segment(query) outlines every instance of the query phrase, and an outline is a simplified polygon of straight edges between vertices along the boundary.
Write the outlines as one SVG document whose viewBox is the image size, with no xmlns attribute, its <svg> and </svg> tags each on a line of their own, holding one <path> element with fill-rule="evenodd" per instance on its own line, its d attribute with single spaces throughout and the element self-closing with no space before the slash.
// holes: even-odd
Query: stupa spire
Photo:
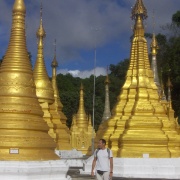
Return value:
<svg viewBox="0 0 180 180">
<path fill-rule="evenodd" d="M 107 75 L 105 81 L 105 104 L 104 111 L 102 119 L 102 123 L 103 122 L 107 120 L 111 117 L 110 105 L 109 98 L 109 82 L 110 84 L 108 73 L 108 66 L 107 68 Z"/>
<path fill-rule="evenodd" d="M 168 76 L 168 80 L 167 84 L 168 90 L 168 102 L 171 102 L 172 98 L 171 100 L 171 92 L 172 84 L 170 78 L 170 76 Z"/>
<path fill-rule="evenodd" d="M 134 30 L 134 35 L 131 48 L 130 64 L 127 73 L 125 82 L 118 97 L 118 101 L 113 109 L 112 116 L 108 121 L 103 123 L 100 129 L 97 133 L 96 139 L 104 138 L 113 152 L 113 155 L 119 157 L 128 157 L 138 158 L 143 157 L 143 154 L 149 154 L 149 157 L 154 157 L 158 158 L 165 157 L 180 157 L 180 152 L 176 150 L 176 146 L 179 147 L 180 137 L 177 132 L 175 119 L 171 119 L 171 122 L 164 107 L 159 100 L 159 96 L 157 91 L 157 87 L 154 82 L 153 72 L 151 71 L 148 55 L 148 51 L 147 42 L 144 36 L 144 28 L 143 21 L 147 16 L 147 12 L 142 0 L 137 0 L 132 12 L 132 17 L 135 21 Z M 170 143 L 174 143 L 173 147 Z M 174 138 L 174 134 L 176 134 Z"/>
<path fill-rule="evenodd" d="M 78 111 L 76 115 L 77 121 L 77 125 L 80 129 L 87 128 L 88 124 L 87 116 L 85 111 L 84 104 L 84 88 L 82 83 L 81 82 L 80 90 L 80 94 L 79 107 Z"/>
<path fill-rule="evenodd" d="M 173 86 L 171 82 L 170 75 L 168 75 L 167 88 L 168 86 L 168 102 L 167 111 L 168 115 L 171 119 L 174 118 L 175 113 L 172 107 L 172 101 L 171 94 L 171 90 Z M 178 122 L 177 124 L 177 129 L 180 130 L 178 129 L 179 125 Z M 175 121 L 177 122 L 177 120 Z M 170 73 L 170 70 L 169 71 Z"/>
<path fill-rule="evenodd" d="M 164 91 L 164 86 L 162 77 L 163 73 L 162 68 L 161 71 L 161 76 L 160 80 L 161 90 L 161 96 L 160 96 L 162 101 L 165 101 L 166 103 L 167 99 Z"/>
<path fill-rule="evenodd" d="M 43 121 L 43 113 L 38 101 L 36 94 L 35 84 L 34 84 L 32 68 L 30 62 L 26 45 L 25 30 L 25 16 L 26 10 L 24 0 L 15 0 L 13 8 L 13 18 L 10 41 L 2 64 L 0 70 L 0 133 L 0 150 L 1 148 L 0 159 L 3 160 L 21 160 L 25 161 L 30 160 L 49 160 L 58 159 L 54 152 L 55 144 L 52 138 L 48 134 L 48 128 L 47 124 Z M 13 155 L 13 149 L 15 148 L 18 153 Z"/>
<path fill-rule="evenodd" d="M 42 5 L 41 3 L 40 18 L 40 24 L 38 30 L 36 34 L 38 39 L 38 48 L 37 57 L 34 69 L 34 78 L 36 86 L 36 93 L 38 97 L 39 101 L 39 102 L 44 103 L 42 102 L 47 102 L 52 104 L 54 101 L 54 94 L 51 82 L 50 81 L 46 68 L 44 58 L 44 38 L 46 37 L 46 33 L 43 26 L 42 15 Z"/>
<path fill-rule="evenodd" d="M 72 149 L 71 145 L 70 144 L 70 133 L 68 127 L 66 126 L 66 122 L 67 118 L 66 117 L 62 111 L 63 106 L 60 100 L 59 92 L 58 89 L 56 79 L 56 68 L 58 67 L 58 63 L 56 57 L 56 39 L 54 45 L 55 45 L 54 58 L 51 64 L 52 70 L 52 85 L 54 92 L 54 102 L 51 106 L 50 104 L 50 112 L 52 116 L 52 121 L 55 127 L 54 128 L 56 135 L 57 135 L 56 140 L 56 145 L 57 143 L 56 149 L 59 150 L 68 150 Z"/>
<path fill-rule="evenodd" d="M 151 51 L 152 55 L 156 56 L 157 54 L 157 52 L 159 48 L 155 34 L 154 32 L 153 35 L 151 45 Z"/>
<path fill-rule="evenodd" d="M 34 73 L 34 79 L 36 87 L 36 94 L 37 96 L 44 113 L 44 119 L 47 123 L 49 127 L 49 134 L 50 134 L 52 138 L 56 139 L 56 135 L 54 131 L 54 127 L 53 123 L 51 119 L 51 115 L 49 111 L 49 105 L 53 103 L 54 101 L 54 94 L 52 85 L 48 75 L 47 72 L 44 59 L 44 38 L 46 37 L 46 33 L 43 26 L 42 13 L 42 4 L 41 2 L 40 15 L 40 24 L 36 34 L 38 39 L 38 43 L 37 58 L 36 60 L 33 75 Z"/>
<path fill-rule="evenodd" d="M 66 125 L 67 118 L 62 111 L 63 107 L 63 103 L 62 105 L 59 94 L 59 90 L 58 89 L 56 80 L 57 72 L 58 63 L 56 57 L 56 48 L 57 44 L 56 44 L 57 42 L 55 38 L 54 45 L 54 56 L 53 60 L 51 64 L 52 70 L 52 84 L 54 92 L 54 97 L 57 109 L 57 110 L 60 114 L 61 118 L 61 122 L 65 125 Z"/>
<path fill-rule="evenodd" d="M 156 54 L 157 56 L 157 51 L 159 48 L 155 34 L 154 32 L 153 35 L 151 45 L 151 53 L 152 55 L 151 68 L 153 72 L 154 76 L 154 81 L 158 89 L 158 93 L 161 98 L 161 87 L 158 73 L 157 62 L 157 58 Z"/>
</svg>

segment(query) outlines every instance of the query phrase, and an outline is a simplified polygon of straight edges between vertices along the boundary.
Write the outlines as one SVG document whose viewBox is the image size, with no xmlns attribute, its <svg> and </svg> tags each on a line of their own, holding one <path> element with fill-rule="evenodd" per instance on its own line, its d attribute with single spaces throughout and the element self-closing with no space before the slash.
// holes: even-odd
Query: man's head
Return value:
<svg viewBox="0 0 180 180">
<path fill-rule="evenodd" d="M 99 150 L 100 149 L 104 149 L 106 145 L 106 140 L 104 139 L 100 139 L 98 145 Z"/>
</svg>

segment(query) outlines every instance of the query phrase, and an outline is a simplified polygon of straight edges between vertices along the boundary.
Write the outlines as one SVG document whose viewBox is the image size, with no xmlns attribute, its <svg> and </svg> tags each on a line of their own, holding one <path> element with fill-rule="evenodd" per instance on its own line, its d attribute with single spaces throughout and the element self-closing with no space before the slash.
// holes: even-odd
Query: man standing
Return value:
<svg viewBox="0 0 180 180">
<path fill-rule="evenodd" d="M 113 158 L 112 151 L 104 146 L 106 146 L 106 140 L 102 139 L 100 139 L 98 145 L 98 149 L 95 150 L 94 155 L 94 159 L 92 164 L 92 168 L 91 175 L 94 176 L 94 169 L 96 165 L 96 179 L 99 180 L 107 180 L 112 179 L 113 173 Z"/>
</svg>

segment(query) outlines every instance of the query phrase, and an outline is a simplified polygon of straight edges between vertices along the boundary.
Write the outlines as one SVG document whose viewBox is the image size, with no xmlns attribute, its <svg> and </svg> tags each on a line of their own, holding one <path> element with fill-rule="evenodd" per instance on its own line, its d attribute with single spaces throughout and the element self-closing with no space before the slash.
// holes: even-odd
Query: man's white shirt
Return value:
<svg viewBox="0 0 180 180">
<path fill-rule="evenodd" d="M 99 149 L 98 152 L 98 153 L 96 152 L 97 150 L 94 152 L 94 156 L 96 159 L 97 157 L 96 166 L 96 170 L 105 171 L 110 171 L 110 162 L 109 158 L 110 158 L 114 157 L 113 156 L 112 152 L 109 148 L 110 153 L 110 157 L 109 157 L 108 152 L 106 147 L 105 149 L 101 150 L 103 149 Z M 97 155 L 97 156 L 96 158 L 96 153 Z"/>
</svg>

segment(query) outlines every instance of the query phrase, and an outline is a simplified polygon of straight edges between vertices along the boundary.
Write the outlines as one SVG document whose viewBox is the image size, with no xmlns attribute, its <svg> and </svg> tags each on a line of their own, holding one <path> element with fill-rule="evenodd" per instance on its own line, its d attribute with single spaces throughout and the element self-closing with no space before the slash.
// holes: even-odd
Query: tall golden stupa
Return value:
<svg viewBox="0 0 180 180">
<path fill-rule="evenodd" d="M 178 134 L 176 121 L 173 116 L 168 116 L 168 113 L 160 101 L 153 75 L 148 58 L 148 53 L 147 42 L 144 36 L 144 29 L 143 20 L 147 18 L 147 11 L 142 0 L 137 0 L 135 5 L 132 10 L 132 19 L 135 20 L 134 31 L 134 36 L 132 42 L 130 61 L 130 64 L 128 69 L 124 86 L 122 88 L 116 104 L 112 111 L 113 115 L 108 121 L 103 123 L 97 133 L 96 141 L 100 138 L 104 138 L 108 141 L 108 145 L 112 150 L 115 157 L 127 157 L 138 158 L 143 157 L 143 154 L 149 154 L 149 158 L 161 158 L 180 157 L 180 135 Z"/>
<path fill-rule="evenodd" d="M 65 116 L 61 110 L 62 105 L 60 101 L 56 83 L 56 67 L 58 67 L 54 64 L 58 64 L 55 57 L 52 64 L 53 71 L 52 82 L 51 82 L 46 69 L 44 60 L 43 49 L 43 38 L 44 40 L 46 34 L 44 28 L 43 29 L 42 14 L 42 4 L 41 6 L 41 15 L 40 24 L 39 28 L 37 32 L 38 42 L 38 48 L 37 59 L 35 64 L 34 73 L 34 77 L 36 88 L 36 93 L 40 104 L 44 113 L 43 119 L 46 121 L 49 127 L 49 133 L 51 137 L 55 139 L 56 145 L 56 149 L 59 150 L 67 150 L 72 149 L 70 145 L 70 137 L 69 130 L 66 125 L 61 122 L 61 114 L 63 114 L 63 117 Z M 63 120 L 67 117 L 63 118 Z"/>
<path fill-rule="evenodd" d="M 62 104 L 60 100 L 59 92 L 57 87 L 56 76 L 56 68 L 58 67 L 58 63 L 56 59 L 56 43 L 55 45 L 55 53 L 54 58 L 51 65 L 52 69 L 52 85 L 54 92 L 54 103 L 50 105 L 50 112 L 52 116 L 53 121 L 55 130 L 56 135 L 57 133 L 57 137 L 56 139 L 57 145 L 56 149 L 59 150 L 71 150 L 72 148 L 70 142 L 70 133 L 69 128 L 65 125 L 67 124 L 63 124 L 61 120 L 63 119 L 63 120 L 67 119 L 63 112 L 62 111 Z"/>
<path fill-rule="evenodd" d="M 26 10 L 24 0 L 15 0 L 13 8 L 13 20 L 12 24 L 11 35 L 8 47 L 0 69 L 0 138 L 0 160 L 26 160 L 52 160 L 59 159 L 54 152 L 56 145 L 52 138 L 49 136 L 48 131 L 49 129 L 46 123 L 43 119 L 43 113 L 38 101 L 36 94 L 36 90 L 33 75 L 32 69 L 26 46 L 25 29 L 25 18 Z"/>
<path fill-rule="evenodd" d="M 43 41 L 46 35 L 45 31 L 43 27 L 42 16 L 42 4 L 41 7 L 41 13 L 40 24 L 39 28 L 37 32 L 38 44 L 38 48 L 37 57 L 34 69 L 34 79 L 36 87 L 36 93 L 40 104 L 44 113 L 44 115 L 43 117 L 49 127 L 49 133 L 52 138 L 56 139 L 56 134 L 54 131 L 54 126 L 52 120 L 51 115 L 49 111 L 49 105 L 53 103 L 54 101 L 54 94 L 52 85 L 47 72 L 44 60 L 43 49 L 44 43 Z"/>
<path fill-rule="evenodd" d="M 91 153 L 92 137 L 96 136 L 95 135 L 95 132 L 92 126 L 91 121 L 91 116 L 86 114 L 84 106 L 84 89 L 82 84 L 81 83 L 80 91 L 80 95 L 79 108 L 77 114 L 76 113 L 73 117 L 72 125 L 70 130 L 71 134 L 71 143 L 72 147 L 78 150 L 78 151 L 82 151 L 82 153 L 87 155 L 91 155 Z"/>
</svg>

